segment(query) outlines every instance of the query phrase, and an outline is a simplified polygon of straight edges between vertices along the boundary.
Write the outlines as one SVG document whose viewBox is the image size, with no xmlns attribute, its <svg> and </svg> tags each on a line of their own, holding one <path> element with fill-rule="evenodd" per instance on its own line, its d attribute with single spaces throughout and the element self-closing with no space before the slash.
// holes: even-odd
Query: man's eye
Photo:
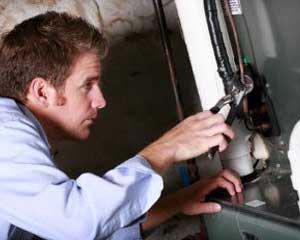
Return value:
<svg viewBox="0 0 300 240">
<path fill-rule="evenodd" d="M 84 86 L 85 89 L 88 90 L 92 89 L 93 85 L 92 83 L 86 83 Z"/>
</svg>

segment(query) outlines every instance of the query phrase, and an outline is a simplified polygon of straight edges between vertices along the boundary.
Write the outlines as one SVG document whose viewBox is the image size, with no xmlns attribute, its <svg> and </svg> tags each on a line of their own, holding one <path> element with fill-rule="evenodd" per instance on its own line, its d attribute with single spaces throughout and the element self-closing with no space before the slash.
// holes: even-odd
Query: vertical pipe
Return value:
<svg viewBox="0 0 300 240">
<path fill-rule="evenodd" d="M 183 109 L 178 90 L 178 84 L 174 61 L 169 37 L 167 31 L 167 27 L 166 20 L 161 0 L 153 0 L 156 16 L 158 21 L 162 45 L 167 63 L 171 81 L 173 91 L 175 99 L 177 115 L 180 122 L 184 119 Z"/>
<path fill-rule="evenodd" d="M 153 0 L 154 7 L 159 26 L 160 34 L 163 48 L 165 57 L 167 62 L 171 81 L 173 91 L 175 99 L 177 115 L 179 121 L 182 121 L 184 118 L 182 103 L 179 95 L 178 88 L 177 74 L 176 73 L 173 55 L 169 37 L 167 32 L 167 28 L 166 19 L 163 8 L 163 4 L 162 4 L 161 0 Z M 199 177 L 198 169 L 196 163 L 195 159 L 192 159 L 187 162 L 187 166 L 189 174 L 190 182 L 192 182 L 196 181 Z"/>
</svg>

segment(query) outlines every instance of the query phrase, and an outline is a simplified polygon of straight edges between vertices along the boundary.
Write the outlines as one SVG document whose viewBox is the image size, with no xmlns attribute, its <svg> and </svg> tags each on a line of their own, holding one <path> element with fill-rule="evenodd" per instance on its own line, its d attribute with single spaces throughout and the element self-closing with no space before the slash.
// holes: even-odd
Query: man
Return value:
<svg viewBox="0 0 300 240">
<path fill-rule="evenodd" d="M 187 214 L 198 214 L 204 212 L 215 212 L 220 210 L 220 205 L 213 203 L 203 203 L 205 196 L 215 188 L 222 187 L 228 190 L 231 195 L 241 191 L 241 184 L 239 178 L 229 171 L 223 171 L 217 176 L 204 182 L 200 182 L 158 201 L 149 212 L 148 218 L 145 214 L 159 198 L 163 185 L 161 176 L 172 164 L 192 158 L 205 152 L 214 146 L 218 146 L 221 152 L 227 145 L 224 135 L 233 139 L 233 132 L 225 123 L 221 115 L 214 115 L 209 112 L 200 113 L 186 119 L 159 139 L 148 146 L 137 155 L 100 177 L 89 173 L 83 174 L 74 180 L 55 167 L 50 148 L 63 139 L 83 140 L 89 137 L 90 127 L 96 118 L 98 109 L 104 108 L 106 103 L 99 86 L 101 71 L 100 59 L 105 51 L 105 41 L 96 29 L 81 19 L 53 12 L 49 12 L 24 21 L 2 38 L 0 46 L 0 180 L 0 239 L 10 239 L 30 239 L 31 235 L 21 231 L 23 229 L 45 239 L 140 239 L 140 224 L 145 229 L 149 229 L 179 212 Z"/>
</svg>

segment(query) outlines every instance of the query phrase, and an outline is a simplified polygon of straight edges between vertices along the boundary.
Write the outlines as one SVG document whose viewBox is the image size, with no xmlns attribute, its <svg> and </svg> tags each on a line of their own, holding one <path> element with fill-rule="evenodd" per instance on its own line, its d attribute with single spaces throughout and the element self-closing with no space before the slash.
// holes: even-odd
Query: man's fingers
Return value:
<svg viewBox="0 0 300 240">
<path fill-rule="evenodd" d="M 231 139 L 235 138 L 234 137 L 234 133 L 232 128 L 223 122 L 223 123 L 216 124 L 204 130 L 202 130 L 202 133 L 203 135 L 208 137 L 208 140 L 209 148 L 211 148 L 215 146 L 219 146 L 219 151 L 221 151 L 221 152 L 227 148 L 228 144 L 228 138 Z"/>
<path fill-rule="evenodd" d="M 220 176 L 222 176 L 229 181 L 232 182 L 235 188 L 236 192 L 241 192 L 243 188 L 243 186 L 240 178 L 238 174 L 232 171 L 230 171 L 226 169 L 227 170 L 223 170 L 220 174 Z"/>
<path fill-rule="evenodd" d="M 217 124 L 220 124 L 225 122 L 224 116 L 221 114 L 214 114 L 204 119 L 201 119 L 201 125 L 199 125 L 200 129 L 206 129 L 211 127 Z"/>
<path fill-rule="evenodd" d="M 210 202 L 206 202 L 203 204 L 203 208 L 201 209 L 203 209 L 202 213 L 215 213 L 221 211 L 222 209 L 221 205 L 217 203 Z"/>
<path fill-rule="evenodd" d="M 223 123 L 219 123 L 214 125 L 209 128 L 208 128 L 202 130 L 202 134 L 206 136 L 214 136 L 214 135 L 222 133 L 226 131 L 230 131 L 231 129 L 227 124 Z"/>
<path fill-rule="evenodd" d="M 169 166 L 175 162 L 183 161 L 200 155 L 206 152 L 211 148 L 218 145 L 219 150 L 222 151 L 228 146 L 227 138 L 233 138 L 234 136 L 233 129 L 224 123 L 225 120 L 222 114 L 213 114 L 209 111 L 205 111 L 189 117 L 177 125 L 156 141 L 145 148 L 140 153 L 144 158 L 148 160 L 153 167 L 159 172 L 164 172 Z"/>
<path fill-rule="evenodd" d="M 184 210 L 184 214 L 191 215 L 201 214 L 206 213 L 216 213 L 220 211 L 221 211 L 222 208 L 220 204 L 211 202 L 195 202 L 195 203 L 189 206 L 189 208 Z"/>
<path fill-rule="evenodd" d="M 201 191 L 201 196 L 209 194 L 210 192 L 219 187 L 226 189 L 230 195 L 234 195 L 241 192 L 243 188 L 240 178 L 238 174 L 233 172 L 234 171 L 226 170 L 222 170 L 217 176 L 210 178 L 210 179 L 203 187 Z"/>
<path fill-rule="evenodd" d="M 235 195 L 236 191 L 235 187 L 233 183 L 221 177 L 221 178 L 218 179 L 217 183 L 218 187 L 220 187 L 226 189 L 231 196 Z"/>
<path fill-rule="evenodd" d="M 223 134 L 218 134 L 207 138 L 207 141 L 206 142 L 208 146 L 208 148 L 212 148 L 216 146 L 218 146 L 220 152 L 221 151 L 222 151 L 226 149 L 228 145 L 228 144 L 227 140 Z"/>
<path fill-rule="evenodd" d="M 200 189 L 198 197 L 199 200 L 205 196 L 210 193 L 214 190 L 218 188 L 222 188 L 227 190 L 230 195 L 235 195 L 236 192 L 234 184 L 230 181 L 226 179 L 221 175 L 217 175 L 217 176 L 209 178 L 203 185 L 199 187 Z"/>
<path fill-rule="evenodd" d="M 244 202 L 244 197 L 243 193 L 237 193 L 236 195 L 232 196 L 231 195 L 231 199 L 232 203 L 239 204 L 243 204 Z"/>
<path fill-rule="evenodd" d="M 231 139 L 234 137 L 234 133 L 231 127 L 229 126 L 225 123 L 219 123 L 221 124 L 216 124 L 211 127 L 204 130 L 202 130 L 202 134 L 206 136 L 213 136 L 219 134 L 224 134 L 226 136 Z"/>
<path fill-rule="evenodd" d="M 199 113 L 198 113 L 194 115 L 194 118 L 198 120 L 206 119 L 207 118 L 213 115 L 210 111 L 204 111 Z"/>
</svg>

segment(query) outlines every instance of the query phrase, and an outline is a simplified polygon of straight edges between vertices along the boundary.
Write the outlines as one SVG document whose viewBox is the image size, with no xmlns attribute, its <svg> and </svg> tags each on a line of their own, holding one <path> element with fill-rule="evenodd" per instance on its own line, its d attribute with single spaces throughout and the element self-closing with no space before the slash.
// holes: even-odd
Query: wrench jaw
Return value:
<svg viewBox="0 0 300 240">
<path fill-rule="evenodd" d="M 229 94 L 224 96 L 216 103 L 216 105 L 210 109 L 211 112 L 215 114 L 219 112 L 225 105 L 230 104 L 234 101 L 233 95 Z"/>
<path fill-rule="evenodd" d="M 244 81 L 242 85 L 240 80 L 238 84 L 234 85 L 231 93 L 226 95 L 220 99 L 214 107 L 210 109 L 211 112 L 215 114 L 219 112 L 225 105 L 230 104 L 231 106 L 230 110 L 225 122 L 229 125 L 231 125 L 238 114 L 238 110 L 241 103 L 245 96 L 252 91 L 254 84 L 253 85 L 253 80 L 249 77 L 245 75 L 244 77 Z M 208 158 L 212 160 L 214 156 L 218 149 L 217 147 L 213 147 L 208 153 Z"/>
<path fill-rule="evenodd" d="M 239 106 L 242 101 L 244 97 L 252 91 L 254 87 L 254 83 L 251 77 L 247 75 L 244 75 L 243 80 L 241 79 L 237 79 L 233 87 L 233 92 L 232 90 L 231 94 L 235 100 L 233 101 L 235 106 Z"/>
<path fill-rule="evenodd" d="M 225 105 L 230 104 L 232 108 L 233 107 L 239 106 L 245 95 L 247 95 L 253 88 L 253 81 L 252 84 L 248 84 L 247 86 L 243 87 L 234 87 L 233 91 L 231 93 L 224 96 L 217 102 L 215 106 L 210 109 L 211 112 L 214 113 L 214 114 L 219 112 Z"/>
<path fill-rule="evenodd" d="M 242 84 L 241 80 L 235 80 L 235 84 L 233 85 L 231 93 L 228 94 L 224 96 L 217 102 L 215 106 L 209 110 L 213 113 L 217 113 L 226 105 L 230 103 L 231 107 L 237 106 L 235 107 L 239 106 L 245 96 L 252 91 L 253 87 L 253 80 L 248 75 L 244 75 L 244 81 Z"/>
<path fill-rule="evenodd" d="M 253 90 L 254 86 L 254 82 L 253 80 L 249 75 L 245 74 L 244 77 L 244 83 L 243 83 L 245 87 L 246 94 L 248 94 Z"/>
</svg>

